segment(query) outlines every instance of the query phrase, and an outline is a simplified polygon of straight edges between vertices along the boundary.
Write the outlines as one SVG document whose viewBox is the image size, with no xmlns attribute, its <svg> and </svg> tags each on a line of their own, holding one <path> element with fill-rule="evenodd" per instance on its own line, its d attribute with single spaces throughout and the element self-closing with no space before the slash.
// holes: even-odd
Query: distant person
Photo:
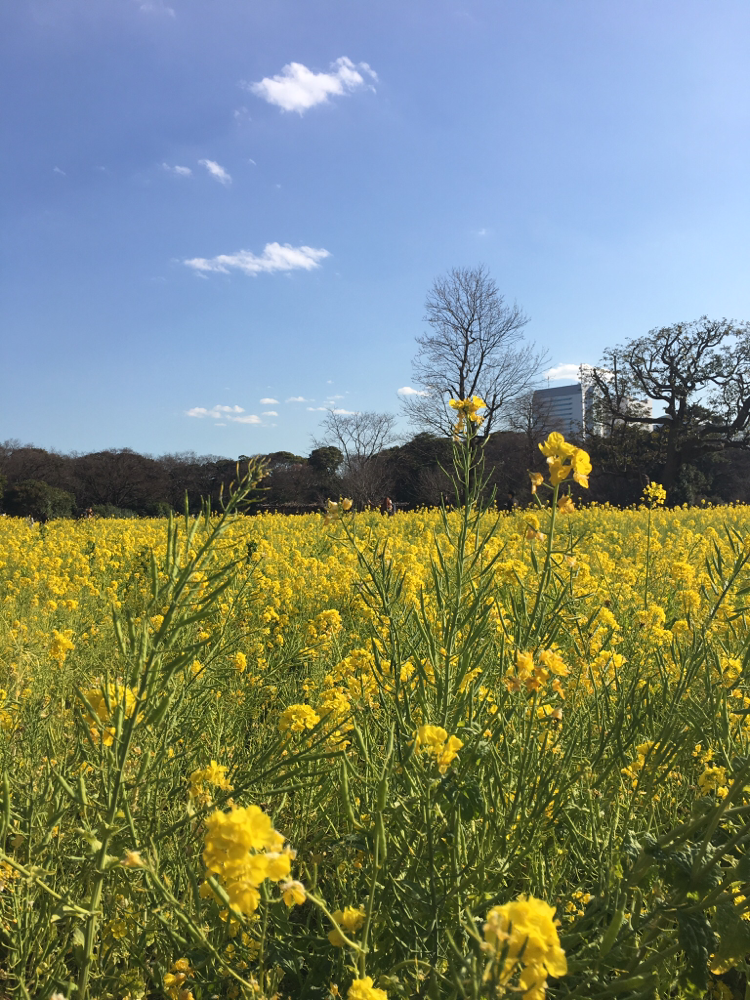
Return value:
<svg viewBox="0 0 750 1000">
<path fill-rule="evenodd" d="M 380 509 L 380 513 L 383 515 L 392 516 L 395 514 L 395 510 L 393 502 L 390 497 L 386 497 L 383 502 Z"/>
<path fill-rule="evenodd" d="M 507 498 L 505 508 L 508 512 L 512 512 L 516 509 L 518 505 L 516 500 L 514 491 L 508 490 L 507 494 Z"/>
</svg>

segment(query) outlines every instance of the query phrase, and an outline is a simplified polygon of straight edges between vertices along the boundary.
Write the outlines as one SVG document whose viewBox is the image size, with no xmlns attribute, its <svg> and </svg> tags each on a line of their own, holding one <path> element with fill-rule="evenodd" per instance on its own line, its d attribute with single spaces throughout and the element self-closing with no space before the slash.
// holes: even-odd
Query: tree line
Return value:
<svg viewBox="0 0 750 1000">
<path fill-rule="evenodd" d="M 312 449 L 305 457 L 284 450 L 263 456 L 267 472 L 254 510 L 305 511 L 323 507 L 328 499 L 348 495 L 359 508 L 381 505 L 387 497 L 401 509 L 435 505 L 453 496 L 449 473 L 455 413 L 448 400 L 482 397 L 484 420 L 475 444 L 481 447 L 498 507 L 511 508 L 530 499 L 528 473 L 542 467 L 537 442 L 557 429 L 589 452 L 595 469 L 587 499 L 623 506 L 638 502 L 646 485 L 655 480 L 666 487 L 668 504 L 750 502 L 750 324 L 706 318 L 659 328 L 605 351 L 598 366 L 582 366 L 579 373 L 585 404 L 581 425 L 560 427 L 546 398 L 536 391 L 548 355 L 523 337 L 528 318 L 516 303 L 509 304 L 484 266 L 453 269 L 435 281 L 426 298 L 426 333 L 417 338 L 412 382 L 402 403 L 414 433 L 406 440 L 397 438 L 395 414 L 328 412 Z M 120 448 L 70 456 L 9 440 L 0 446 L 0 512 L 39 519 L 76 516 L 160 516 L 210 497 L 215 506 L 236 474 L 237 459 L 181 453 L 155 457 Z"/>
</svg>

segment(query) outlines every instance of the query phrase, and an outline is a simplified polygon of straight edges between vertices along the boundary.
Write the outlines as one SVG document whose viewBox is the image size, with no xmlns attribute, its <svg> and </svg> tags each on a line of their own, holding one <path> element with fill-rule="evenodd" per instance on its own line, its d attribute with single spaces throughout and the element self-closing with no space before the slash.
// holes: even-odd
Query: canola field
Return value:
<svg viewBox="0 0 750 1000">
<path fill-rule="evenodd" d="M 385 516 L 332 505 L 326 517 L 238 514 L 252 471 L 223 513 L 166 520 L 0 521 L 0 997 L 190 1000 L 245 997 L 377 1000 L 412 997 L 639 998 L 746 996 L 750 930 L 750 694 L 749 680 L 750 508 L 664 509 L 656 490 L 639 509 L 575 508 L 559 483 L 531 477 L 539 504 L 501 516 L 474 502 L 467 458 L 463 506 Z"/>
</svg>

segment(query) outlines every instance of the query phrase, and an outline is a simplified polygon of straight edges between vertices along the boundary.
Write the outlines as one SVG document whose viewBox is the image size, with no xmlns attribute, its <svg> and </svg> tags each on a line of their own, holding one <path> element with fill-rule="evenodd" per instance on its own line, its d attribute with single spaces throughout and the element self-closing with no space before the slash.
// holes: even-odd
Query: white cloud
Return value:
<svg viewBox="0 0 750 1000">
<path fill-rule="evenodd" d="M 543 377 L 551 381 L 562 380 L 571 380 L 578 381 L 579 365 L 575 364 L 563 363 L 548 370 Z"/>
<path fill-rule="evenodd" d="M 429 394 L 427 391 L 419 390 L 413 388 L 409 386 L 405 386 L 397 389 L 397 394 L 401 396 L 428 396 Z"/>
<path fill-rule="evenodd" d="M 330 395 L 326 398 L 332 402 L 338 400 L 342 399 L 345 397 L 342 395 Z"/>
<path fill-rule="evenodd" d="M 259 400 L 261 405 L 269 405 L 278 404 L 279 400 L 269 397 L 264 397 Z"/>
<path fill-rule="evenodd" d="M 367 85 L 365 75 L 376 81 L 377 76 L 367 63 L 354 64 L 349 58 L 343 56 L 331 63 L 330 72 L 315 73 L 301 63 L 293 62 L 284 66 L 281 73 L 273 77 L 266 77 L 258 82 L 243 85 L 257 96 L 285 111 L 296 111 L 301 115 L 307 110 L 319 104 L 328 102 L 330 96 L 341 96 Z"/>
<path fill-rule="evenodd" d="M 218 418 L 227 414 L 238 414 L 244 412 L 244 408 L 237 406 L 218 405 L 210 409 L 202 407 L 195 407 L 187 411 L 187 416 L 202 418 L 208 416 L 219 419 Z"/>
<path fill-rule="evenodd" d="M 205 167 L 211 176 L 224 185 L 227 186 L 231 184 L 232 179 L 228 172 L 216 162 L 208 159 L 200 159 L 198 164 Z"/>
<path fill-rule="evenodd" d="M 320 411 L 327 412 L 330 407 L 324 406 L 319 406 L 317 407 L 309 406 L 305 408 L 309 411 L 314 412 Z"/>
<path fill-rule="evenodd" d="M 229 273 L 230 269 L 236 269 L 253 276 L 262 273 L 287 272 L 298 269 L 311 270 L 320 266 L 319 262 L 331 255 L 327 250 L 312 248 L 307 246 L 293 247 L 289 244 L 282 245 L 276 242 L 266 244 L 262 254 L 258 256 L 249 251 L 241 250 L 233 254 L 219 255 L 211 259 L 197 258 L 183 261 L 186 265 L 199 272 Z"/>
<path fill-rule="evenodd" d="M 262 422 L 259 416 L 252 414 L 240 415 L 244 413 L 244 408 L 237 405 L 231 406 L 218 404 L 211 408 L 199 407 L 194 407 L 185 412 L 187 416 L 201 419 L 207 417 L 212 418 L 217 421 L 228 421 L 237 423 L 252 424 L 258 424 Z M 217 423 L 216 426 L 225 426 L 225 423 Z"/>
<path fill-rule="evenodd" d="M 163 3 L 163 0 L 145 0 L 139 4 L 139 10 L 145 13 L 162 14 L 175 18 L 176 14 L 175 10 Z"/>
<path fill-rule="evenodd" d="M 52 171 L 63 176 L 66 176 L 66 174 L 62 169 L 57 166 L 55 166 Z"/>
<path fill-rule="evenodd" d="M 292 397 L 288 397 L 285 401 L 286 403 L 295 402 L 312 402 L 315 400 L 307 399 L 302 396 L 294 396 Z"/>
<path fill-rule="evenodd" d="M 261 416 L 278 417 L 278 412 L 276 411 L 271 410 L 267 411 L 263 411 Z"/>
<path fill-rule="evenodd" d="M 337 408 L 332 410 L 333 413 L 337 415 L 354 415 L 360 411 L 350 411 L 346 409 L 342 408 Z"/>
<path fill-rule="evenodd" d="M 176 176 L 188 177 L 192 175 L 192 170 L 188 167 L 176 165 L 172 166 L 166 163 L 162 163 L 161 165 L 164 170 Z"/>
</svg>

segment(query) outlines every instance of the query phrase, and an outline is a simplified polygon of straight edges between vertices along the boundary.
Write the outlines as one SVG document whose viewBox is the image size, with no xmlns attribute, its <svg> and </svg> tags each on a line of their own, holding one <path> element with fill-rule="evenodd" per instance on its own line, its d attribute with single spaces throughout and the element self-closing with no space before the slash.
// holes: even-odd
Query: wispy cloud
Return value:
<svg viewBox="0 0 750 1000">
<path fill-rule="evenodd" d="M 264 397 L 259 400 L 261 405 L 269 405 L 278 404 L 280 400 L 270 397 Z"/>
<path fill-rule="evenodd" d="M 278 417 L 278 412 L 276 411 L 270 410 L 268 411 L 262 411 L 262 416 L 277 417 Z"/>
<path fill-rule="evenodd" d="M 162 0 L 143 0 L 139 5 L 139 10 L 145 13 L 166 15 L 175 19 L 176 13 L 172 7 L 167 6 Z"/>
<path fill-rule="evenodd" d="M 189 167 L 177 165 L 172 166 L 166 163 L 162 163 L 161 166 L 167 172 L 175 176 L 186 177 L 192 176 L 192 171 Z"/>
<path fill-rule="evenodd" d="M 207 272 L 228 273 L 234 269 L 253 276 L 263 273 L 287 272 L 298 269 L 311 270 L 320 266 L 320 261 L 331 255 L 327 250 L 305 246 L 293 247 L 289 244 L 282 245 L 276 242 L 266 244 L 262 254 L 258 256 L 249 251 L 241 250 L 233 254 L 221 255 L 208 259 L 196 258 L 183 261 L 187 266 L 199 272 Z"/>
<path fill-rule="evenodd" d="M 544 377 L 550 381 L 563 380 L 578 380 L 579 372 L 579 364 L 563 363 L 552 368 L 544 373 Z"/>
<path fill-rule="evenodd" d="M 397 392 L 398 395 L 406 397 L 413 396 L 428 396 L 429 394 L 427 391 L 419 390 L 413 388 L 409 386 L 405 386 L 398 389 Z"/>
<path fill-rule="evenodd" d="M 314 72 L 301 63 L 293 62 L 284 66 L 281 73 L 271 77 L 265 77 L 261 81 L 242 85 L 254 94 L 285 111 L 297 111 L 300 115 L 317 104 L 327 103 L 330 97 L 344 95 L 365 86 L 373 86 L 366 82 L 365 76 L 376 81 L 377 76 L 367 63 L 354 64 L 348 57 L 343 56 L 331 63 L 330 72 Z"/>
<path fill-rule="evenodd" d="M 233 406 L 221 405 L 217 405 L 209 409 L 202 407 L 195 407 L 187 411 L 188 416 L 201 418 L 206 417 L 210 417 L 217 418 L 225 416 L 227 414 L 240 414 L 244 412 L 244 408 L 237 405 Z"/>
<path fill-rule="evenodd" d="M 53 172 L 63 176 L 67 176 L 65 172 L 60 168 L 57 166 L 53 167 Z"/>
<path fill-rule="evenodd" d="M 298 403 L 307 402 L 311 402 L 315 401 L 311 399 L 307 399 L 302 396 L 294 396 L 292 397 L 288 397 L 285 401 L 286 403 L 295 402 L 300 402 Z"/>
<path fill-rule="evenodd" d="M 229 186 L 232 182 L 232 178 L 224 168 L 215 161 L 208 159 L 202 159 L 198 161 L 200 165 L 204 166 L 212 177 L 225 186 Z"/>
<path fill-rule="evenodd" d="M 360 411 L 352 411 L 342 408 L 336 408 L 331 411 L 337 415 L 354 415 Z"/>
<path fill-rule="evenodd" d="M 201 419 L 204 418 L 211 418 L 215 420 L 228 421 L 246 424 L 257 424 L 262 423 L 261 418 L 254 414 L 245 414 L 244 408 L 237 405 L 231 406 L 218 404 L 211 408 L 199 407 L 194 407 L 186 411 L 187 416 Z M 224 424 L 217 424 L 218 427 Z"/>
<path fill-rule="evenodd" d="M 327 412 L 330 408 L 327 406 L 319 406 L 315 407 L 309 406 L 305 408 L 311 412 L 316 412 L 320 411 Z"/>
</svg>

